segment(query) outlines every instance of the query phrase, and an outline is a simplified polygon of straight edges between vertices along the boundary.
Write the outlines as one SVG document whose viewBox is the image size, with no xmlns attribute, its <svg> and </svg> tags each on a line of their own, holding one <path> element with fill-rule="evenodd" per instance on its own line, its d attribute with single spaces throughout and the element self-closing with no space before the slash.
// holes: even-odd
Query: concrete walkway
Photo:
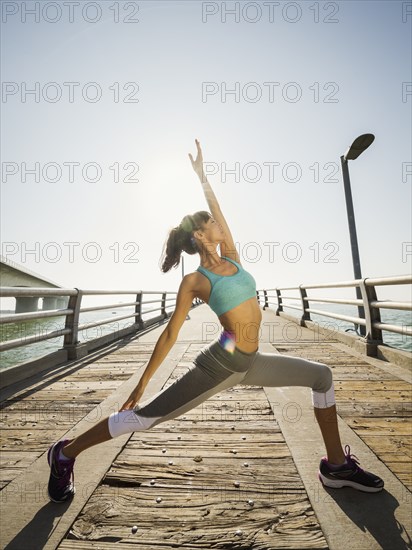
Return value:
<svg viewBox="0 0 412 550">
<path fill-rule="evenodd" d="M 349 426 L 343 413 L 339 421 L 342 440 L 360 460 L 364 468 L 375 472 L 385 480 L 385 491 L 375 494 L 365 494 L 349 489 L 326 491 L 317 480 L 316 475 L 319 458 L 325 452 L 319 430 L 315 424 L 308 390 L 303 388 L 265 388 L 267 398 L 289 448 L 328 545 L 333 550 L 350 549 L 409 548 L 412 530 L 411 519 L 411 494 L 407 487 L 391 469 L 391 459 L 380 460 L 365 441 L 362 431 Z M 47 446 L 31 464 L 2 489 L 0 506 L 1 528 L 1 547 L 15 550 L 57 548 L 110 467 L 129 439 L 128 434 L 90 449 L 76 460 L 76 495 L 71 503 L 58 505 L 48 501 L 47 492 L 48 468 L 46 458 Z M 313 332 L 274 315 L 273 311 L 265 311 L 263 317 L 260 351 L 276 353 L 286 344 L 294 344 L 304 351 L 335 353 L 344 355 L 346 363 L 368 371 L 370 383 L 381 378 L 397 384 L 406 384 L 411 375 L 404 369 L 363 356 L 335 341 L 320 342 Z M 214 338 L 221 329 L 217 318 L 205 305 L 192 310 L 182 329 L 178 341 L 149 384 L 146 396 L 154 395 L 161 389 L 172 374 L 188 345 L 195 342 L 201 347 Z M 84 431 L 123 403 L 139 380 L 143 368 L 139 368 L 130 378 L 122 383 L 88 414 L 70 427 L 60 429 L 58 438 L 70 438 Z M 32 389 L 35 398 L 35 386 L 47 387 L 55 382 L 55 375 L 43 376 L 18 384 L 13 395 L 10 390 L 3 392 L 2 404 L 6 411 L 9 401 L 18 399 Z M 164 327 L 160 327 L 132 341 L 152 348 Z M 91 362 L 90 356 L 58 370 L 61 376 Z M 83 545 L 67 540 L 61 548 L 112 548 L 103 544 Z M 411 425 L 404 409 L 398 409 L 399 429 L 407 425 L 406 441 Z M 354 405 L 363 406 L 354 393 Z M 96 361 L 100 361 L 103 353 L 95 353 Z M 114 351 L 124 344 L 112 345 Z M 400 421 L 406 418 L 406 424 L 402 427 Z M 133 541 L 127 539 L 128 549 Z M 345 396 L 345 387 L 342 391 L 343 400 Z M 339 390 L 336 397 L 339 404 Z M 384 457 L 393 456 L 388 452 Z"/>
</svg>

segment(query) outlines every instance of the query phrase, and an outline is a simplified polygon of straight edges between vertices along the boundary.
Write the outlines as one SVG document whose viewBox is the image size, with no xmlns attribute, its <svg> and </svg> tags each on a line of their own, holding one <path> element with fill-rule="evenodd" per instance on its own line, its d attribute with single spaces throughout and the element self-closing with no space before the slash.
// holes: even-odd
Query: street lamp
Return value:
<svg viewBox="0 0 412 550">
<path fill-rule="evenodd" d="M 372 134 L 363 134 L 355 139 L 344 155 L 340 157 L 341 161 L 345 194 L 351 245 L 354 275 L 355 279 L 360 279 L 362 278 L 355 220 L 350 182 L 348 166 L 348 161 L 357 159 L 363 151 L 365 151 L 373 142 L 376 137 Z M 363 306 L 358 306 L 359 317 L 365 318 Z M 360 335 L 366 336 L 366 327 L 360 324 Z M 360 288 L 356 286 L 356 295 L 357 299 L 362 299 Z"/>
</svg>

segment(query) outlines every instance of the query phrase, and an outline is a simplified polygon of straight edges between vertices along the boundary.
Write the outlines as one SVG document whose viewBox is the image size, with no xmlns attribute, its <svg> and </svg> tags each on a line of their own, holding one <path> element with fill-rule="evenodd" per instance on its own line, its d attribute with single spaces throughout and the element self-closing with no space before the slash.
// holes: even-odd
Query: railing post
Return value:
<svg viewBox="0 0 412 550">
<path fill-rule="evenodd" d="M 264 310 L 269 307 L 268 300 L 267 291 L 265 290 L 263 290 L 264 294 L 264 298 L 265 302 L 263 307 L 263 311 Z"/>
<path fill-rule="evenodd" d="M 163 294 L 162 292 L 161 310 L 161 315 L 164 317 L 162 318 L 167 318 L 166 307 L 166 292 L 164 292 Z"/>
<path fill-rule="evenodd" d="M 143 292 L 139 291 L 136 295 L 136 299 L 135 301 L 137 302 L 135 306 L 135 320 L 136 330 L 138 331 L 143 329 L 144 328 L 144 324 L 142 318 L 142 296 Z"/>
<path fill-rule="evenodd" d="M 305 321 L 309 321 L 311 320 L 310 313 L 304 310 L 309 307 L 309 302 L 304 299 L 307 298 L 307 294 L 306 289 L 302 286 L 304 285 L 299 285 L 299 289 L 301 301 L 302 311 L 302 316 L 300 322 L 300 326 L 305 326 Z"/>
<path fill-rule="evenodd" d="M 381 322 L 380 312 L 379 308 L 373 308 L 370 306 L 370 302 L 377 301 L 376 287 L 365 284 L 366 278 L 361 280 L 360 287 L 361 294 L 363 301 L 363 308 L 365 316 L 366 326 L 366 336 L 365 336 L 367 343 L 376 344 L 383 344 L 382 330 L 373 327 L 373 322 Z"/>
<path fill-rule="evenodd" d="M 78 336 L 79 318 L 83 293 L 80 289 L 74 288 L 77 292 L 76 295 L 70 296 L 68 305 L 68 309 L 73 309 L 73 315 L 67 315 L 66 318 L 65 328 L 70 329 L 71 333 L 64 335 L 63 349 L 68 351 L 68 359 L 77 359 L 87 355 L 87 348 L 85 345 L 81 345 Z"/>
<path fill-rule="evenodd" d="M 278 307 L 276 311 L 276 315 L 279 316 L 280 312 L 283 312 L 283 307 L 282 303 L 281 290 L 280 290 L 276 288 L 277 297 L 278 303 Z"/>
</svg>

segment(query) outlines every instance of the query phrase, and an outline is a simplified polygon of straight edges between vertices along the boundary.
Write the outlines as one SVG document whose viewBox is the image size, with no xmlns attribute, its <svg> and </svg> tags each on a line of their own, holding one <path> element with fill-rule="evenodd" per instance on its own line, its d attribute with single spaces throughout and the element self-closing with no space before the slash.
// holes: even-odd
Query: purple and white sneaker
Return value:
<svg viewBox="0 0 412 550">
<path fill-rule="evenodd" d="M 65 460 L 58 459 L 60 451 L 70 440 L 63 440 L 54 444 L 49 448 L 47 457 L 49 465 L 51 469 L 48 486 L 48 492 L 50 500 L 54 502 L 64 502 L 72 498 L 75 493 L 74 480 L 74 474 L 73 470 L 75 459 Z"/>
<path fill-rule="evenodd" d="M 330 464 L 325 457 L 321 459 L 318 476 L 324 486 L 334 488 L 341 488 L 345 486 L 349 486 L 361 491 L 368 492 L 378 492 L 382 490 L 384 486 L 384 481 L 380 478 L 372 473 L 363 470 L 358 466 L 359 462 L 356 456 L 350 454 L 350 448 L 347 444 L 345 451 L 346 462 L 340 466 Z"/>
</svg>

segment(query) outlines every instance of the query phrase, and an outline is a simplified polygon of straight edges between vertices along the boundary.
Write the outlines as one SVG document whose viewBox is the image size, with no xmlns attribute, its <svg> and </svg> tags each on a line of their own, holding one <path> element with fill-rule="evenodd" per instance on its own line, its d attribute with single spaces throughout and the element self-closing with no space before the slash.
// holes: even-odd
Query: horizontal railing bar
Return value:
<svg viewBox="0 0 412 550">
<path fill-rule="evenodd" d="M 374 322 L 373 327 L 386 331 L 393 332 L 404 335 L 408 336 L 412 336 L 412 327 L 406 326 L 398 326 L 384 323 Z"/>
<path fill-rule="evenodd" d="M 396 276 L 380 278 L 371 278 L 373 279 L 367 278 L 365 280 L 365 285 L 368 286 L 396 285 L 401 284 L 412 284 L 412 275 L 404 275 L 402 276 Z"/>
<path fill-rule="evenodd" d="M 336 314 L 331 314 L 331 313 L 318 310 L 316 310 L 309 308 L 305 308 L 305 312 L 313 313 L 316 314 L 341 320 L 350 322 L 351 323 L 358 324 L 366 326 L 366 321 L 363 319 L 355 317 Z"/>
<path fill-rule="evenodd" d="M 344 287 L 359 286 L 363 279 L 357 279 L 352 281 L 341 281 L 329 283 L 315 284 L 303 284 L 299 286 L 285 287 L 277 287 L 264 289 L 268 291 L 279 290 L 281 291 L 286 290 L 298 290 L 301 288 L 305 289 L 314 288 L 335 288 Z M 379 278 L 366 278 L 365 281 L 366 286 L 383 285 L 410 284 L 412 283 L 412 276 L 408 275 L 404 275 L 402 276 L 395 276 Z"/>
<path fill-rule="evenodd" d="M 149 313 L 157 311 L 159 311 L 163 308 L 159 307 L 157 308 L 156 308 L 148 310 L 142 310 L 141 314 L 143 315 Z"/>
<path fill-rule="evenodd" d="M 113 318 L 113 317 L 100 320 L 93 323 L 86 323 L 78 326 L 78 331 L 86 330 L 90 328 L 94 328 L 94 327 L 119 321 L 125 319 L 138 316 L 138 313 L 135 312 L 135 313 Z"/>
<path fill-rule="evenodd" d="M 143 304 L 156 303 L 164 301 L 160 297 L 159 299 L 147 301 L 142 301 L 141 303 Z M 166 298 L 165 301 L 176 301 L 176 298 Z"/>
<path fill-rule="evenodd" d="M 270 291 L 275 290 L 297 290 L 298 292 L 299 288 L 300 287 L 279 287 L 271 289 L 266 289 Z"/>
<path fill-rule="evenodd" d="M 34 320 L 52 317 L 71 315 L 75 312 L 71 309 L 64 309 L 62 310 L 52 310 L 33 312 L 12 314 L 10 315 L 4 315 L 0 316 L 0 324 L 12 323 L 16 323 L 21 322 L 28 320 Z"/>
<path fill-rule="evenodd" d="M 101 310 L 108 309 L 118 308 L 135 305 L 139 303 L 140 302 L 132 301 L 134 302 L 130 302 L 118 304 L 112 304 L 100 306 L 95 306 L 91 307 L 83 308 L 80 309 L 80 314 L 88 312 Z"/>
<path fill-rule="evenodd" d="M 299 300 L 301 299 L 300 296 L 298 297 L 285 296 L 281 295 L 279 298 L 283 299 L 281 300 L 288 299 L 295 300 Z"/>
<path fill-rule="evenodd" d="M 0 297 L 16 297 L 20 296 L 33 297 L 40 296 L 38 297 L 49 296 L 75 296 L 79 293 L 76 289 L 67 289 L 61 288 L 57 289 L 51 288 L 27 287 L 0 287 Z"/>
<path fill-rule="evenodd" d="M 292 305 L 285 304 L 281 303 L 282 307 L 285 307 L 293 309 L 300 310 L 301 312 L 302 308 L 301 307 Z"/>
<path fill-rule="evenodd" d="M 348 305 L 361 305 L 363 304 L 363 300 L 359 299 L 348 300 L 344 299 L 317 299 L 308 297 L 304 297 L 303 300 L 308 302 L 315 303 L 334 303 Z"/>
<path fill-rule="evenodd" d="M 71 332 L 71 329 L 60 329 L 62 330 L 53 331 L 39 336 L 33 335 L 35 336 L 23 337 L 18 339 L 6 341 L 7 342 L 0 343 L 0 351 L 5 351 L 11 349 L 28 345 L 33 343 L 37 343 L 45 340 L 54 338 L 68 334 Z"/>
<path fill-rule="evenodd" d="M 177 292 L 163 291 L 156 291 L 134 290 L 82 290 L 82 295 L 106 295 L 110 294 L 114 295 L 121 294 L 135 294 L 139 293 L 146 294 L 177 294 Z"/>
<path fill-rule="evenodd" d="M 374 308 L 392 309 L 407 310 L 412 310 L 412 303 L 406 302 L 384 301 L 370 301 L 370 306 Z"/>
<path fill-rule="evenodd" d="M 281 290 L 279 291 L 288 290 L 295 290 L 299 291 L 301 289 L 326 288 L 352 287 L 360 285 L 361 280 L 354 280 L 352 281 L 344 281 L 332 283 L 312 284 L 305 285 L 303 284 L 297 287 L 279 287 L 272 289 L 267 290 Z"/>
<path fill-rule="evenodd" d="M 103 306 L 95 306 L 81 309 L 79 313 L 83 313 L 100 310 L 117 308 L 135 305 L 137 305 L 140 303 L 143 305 L 162 302 L 162 298 L 157 300 L 154 300 L 138 302 L 135 301 L 131 302 L 115 304 L 111 304 Z M 176 301 L 176 298 L 169 298 L 164 301 Z M 166 306 L 169 307 L 171 306 Z"/>
<path fill-rule="evenodd" d="M 358 280 L 349 281 L 345 281 L 333 283 L 312 284 L 308 285 L 301 285 L 301 288 L 305 289 L 324 288 L 333 288 L 352 287 L 359 286 L 362 280 L 358 279 Z"/>
</svg>

